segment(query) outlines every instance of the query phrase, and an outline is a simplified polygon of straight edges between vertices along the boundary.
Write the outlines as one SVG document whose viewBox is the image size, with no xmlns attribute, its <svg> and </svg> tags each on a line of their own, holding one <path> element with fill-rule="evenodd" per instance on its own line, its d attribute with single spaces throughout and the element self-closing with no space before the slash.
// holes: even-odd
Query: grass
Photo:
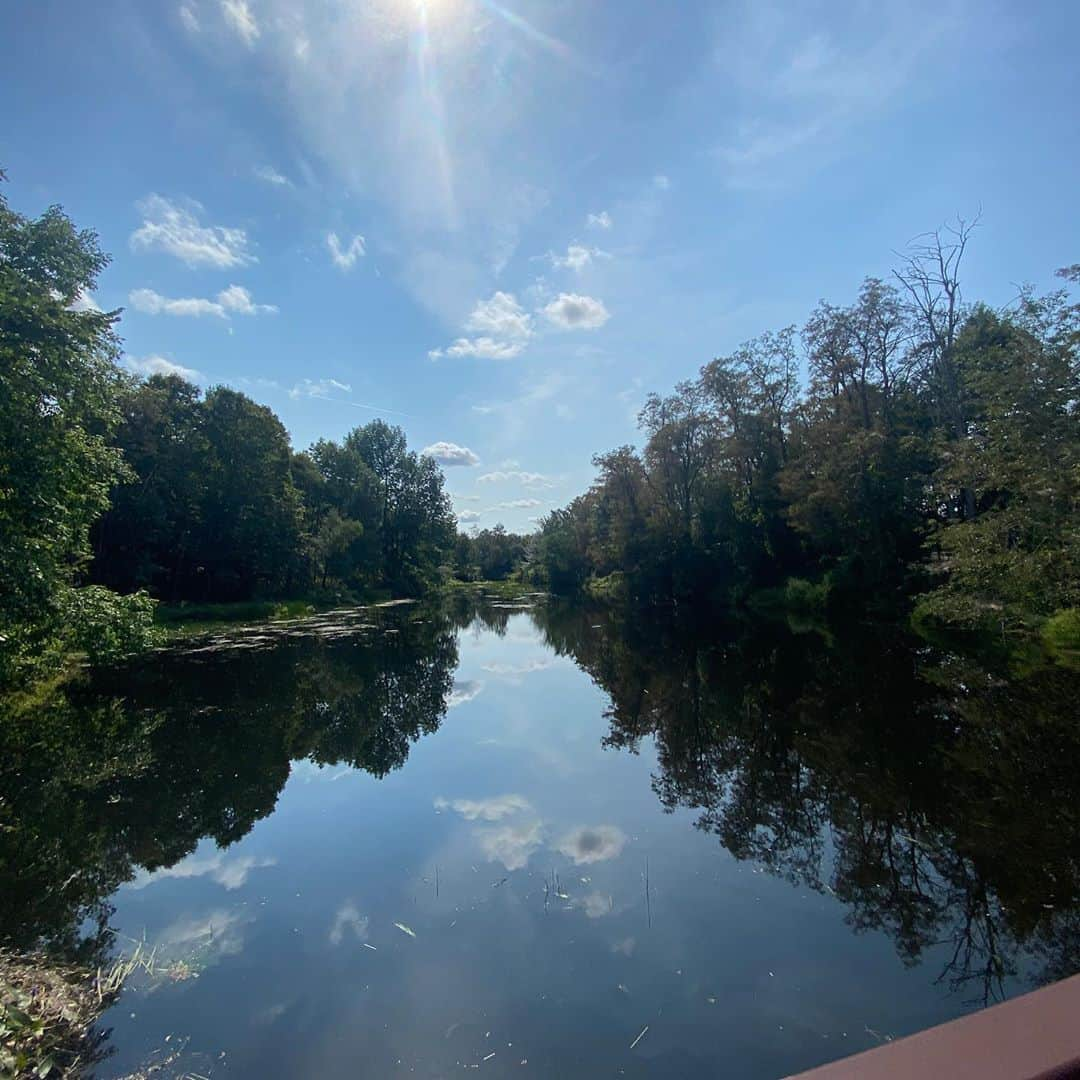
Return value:
<svg viewBox="0 0 1080 1080">
<path fill-rule="evenodd" d="M 93 1031 L 95 1023 L 118 995 L 127 973 L 122 968 L 93 973 L 77 967 L 59 964 L 41 956 L 22 956 L 0 952 L 0 1075 L 7 1077 L 61 1078 L 82 1076 L 104 1057 L 101 1034 Z"/>
</svg>

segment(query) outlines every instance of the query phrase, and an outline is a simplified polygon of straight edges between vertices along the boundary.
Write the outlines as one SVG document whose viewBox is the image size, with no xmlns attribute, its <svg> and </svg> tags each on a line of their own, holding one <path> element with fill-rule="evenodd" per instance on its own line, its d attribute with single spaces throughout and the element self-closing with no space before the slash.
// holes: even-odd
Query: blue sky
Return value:
<svg viewBox="0 0 1080 1080">
<path fill-rule="evenodd" d="M 521 529 L 589 484 L 591 454 L 636 439 L 634 416 L 648 390 L 664 390 L 756 332 L 802 321 L 819 298 L 848 302 L 866 274 L 886 275 L 909 238 L 957 214 L 983 213 L 965 278 L 967 296 L 1005 304 L 1024 280 L 1049 288 L 1054 268 L 1080 259 L 1080 217 L 1077 213 L 1080 5 L 1072 2 L 744 3 L 637 0 L 100 0 L 93 4 L 20 0 L 9 6 L 0 52 L 0 165 L 8 171 L 7 198 L 26 213 L 59 201 L 81 225 L 96 227 L 114 259 L 93 299 L 104 308 L 122 307 L 127 363 L 139 370 L 186 368 L 201 384 L 227 383 L 274 407 L 299 449 L 380 415 L 404 427 L 414 448 L 436 447 L 463 520 Z"/>
</svg>

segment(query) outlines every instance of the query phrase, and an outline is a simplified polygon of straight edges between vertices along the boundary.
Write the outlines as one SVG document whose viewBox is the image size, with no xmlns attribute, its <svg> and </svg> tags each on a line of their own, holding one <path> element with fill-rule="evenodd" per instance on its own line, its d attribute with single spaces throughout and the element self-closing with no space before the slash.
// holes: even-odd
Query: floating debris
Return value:
<svg viewBox="0 0 1080 1080">
<path fill-rule="evenodd" d="M 629 1046 L 631 1050 L 633 1050 L 649 1030 L 649 1026 L 647 1024 Z"/>
<path fill-rule="evenodd" d="M 363 947 L 368 949 L 372 951 L 377 951 L 376 947 L 368 943 L 362 943 Z"/>
<path fill-rule="evenodd" d="M 407 935 L 413 938 L 417 937 L 416 933 L 408 926 L 399 922 L 395 922 L 393 925 Z"/>
<path fill-rule="evenodd" d="M 494 1051 L 483 1058 L 482 1061 L 485 1062 L 495 1057 L 496 1055 Z"/>
</svg>

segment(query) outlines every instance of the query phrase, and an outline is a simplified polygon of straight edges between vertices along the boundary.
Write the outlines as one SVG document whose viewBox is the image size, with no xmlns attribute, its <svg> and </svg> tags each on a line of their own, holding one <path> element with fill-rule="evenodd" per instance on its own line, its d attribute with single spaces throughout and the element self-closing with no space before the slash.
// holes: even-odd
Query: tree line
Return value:
<svg viewBox="0 0 1080 1080">
<path fill-rule="evenodd" d="M 58 206 L 33 219 L 13 211 L 0 194 L 0 685 L 55 664 L 73 649 L 103 660 L 144 648 L 154 640 L 153 601 L 234 601 L 260 596 L 370 594 L 416 595 L 452 571 L 457 522 L 436 461 L 408 449 L 403 431 L 378 420 L 351 431 L 341 442 L 321 439 L 303 453 L 294 453 L 284 426 L 271 409 L 224 385 L 203 391 L 177 376 L 133 377 L 120 366 L 119 311 L 103 312 L 87 300 L 108 260 L 94 232 L 77 228 Z"/>
<path fill-rule="evenodd" d="M 819 304 L 802 327 L 769 332 L 712 361 L 668 395 L 650 394 L 638 418 L 645 447 L 623 446 L 593 458 L 598 474 L 592 488 L 544 520 L 533 551 L 534 564 L 554 592 L 609 586 L 639 599 L 708 600 L 728 605 L 772 589 L 790 605 L 815 607 L 846 598 L 885 605 L 916 594 L 920 616 L 953 624 L 1027 628 L 1057 614 L 1056 633 L 1076 639 L 1080 631 L 1080 431 L 1080 305 L 1071 300 L 1067 286 L 1080 280 L 1080 265 L 1058 272 L 1065 286 L 1043 297 L 1026 288 L 1006 311 L 963 301 L 959 273 L 973 225 L 961 222 L 918 241 L 890 281 L 868 278 L 850 305 Z"/>
</svg>

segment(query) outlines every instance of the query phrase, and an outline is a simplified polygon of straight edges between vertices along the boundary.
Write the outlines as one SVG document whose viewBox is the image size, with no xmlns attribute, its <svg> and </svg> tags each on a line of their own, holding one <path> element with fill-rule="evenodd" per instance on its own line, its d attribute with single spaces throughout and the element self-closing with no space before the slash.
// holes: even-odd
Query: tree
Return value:
<svg viewBox="0 0 1080 1080">
<path fill-rule="evenodd" d="M 117 402 L 124 380 L 115 362 L 118 352 L 117 313 L 99 311 L 86 301 L 107 261 L 92 231 L 79 231 L 59 207 L 51 207 L 36 220 L 14 212 L 0 194 L 0 683 L 10 678 L 32 657 L 40 659 L 62 643 L 71 595 L 90 556 L 89 527 L 108 505 L 108 491 L 124 471 L 120 452 L 108 442 L 118 418 Z M 113 609 L 116 619 L 143 622 L 145 612 L 121 605 Z"/>
</svg>

